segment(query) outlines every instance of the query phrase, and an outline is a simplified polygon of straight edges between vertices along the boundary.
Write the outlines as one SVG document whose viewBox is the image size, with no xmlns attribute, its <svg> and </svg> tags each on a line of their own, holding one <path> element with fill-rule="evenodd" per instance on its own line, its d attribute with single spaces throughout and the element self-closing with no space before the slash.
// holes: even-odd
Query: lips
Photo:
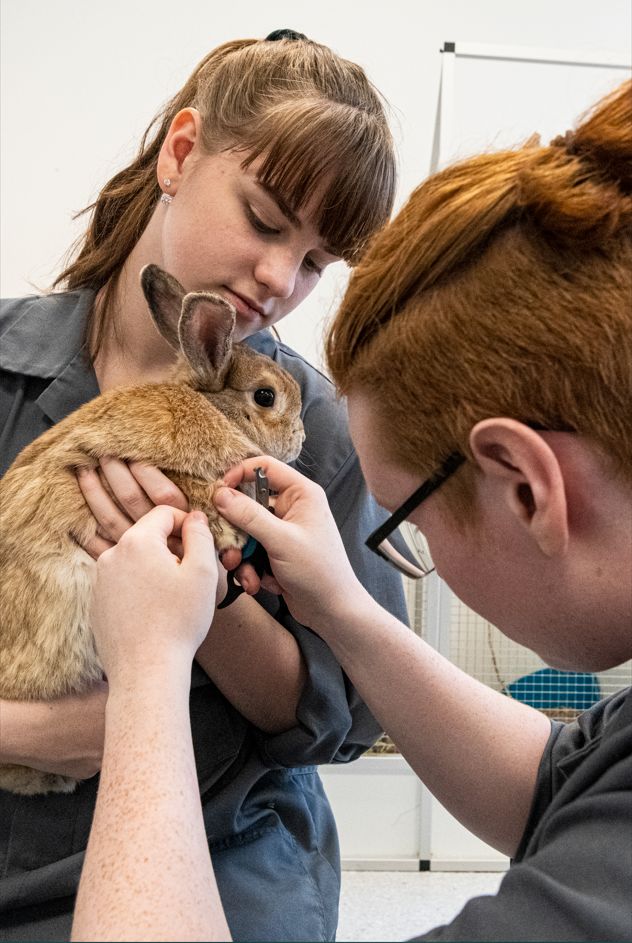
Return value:
<svg viewBox="0 0 632 943">
<path fill-rule="evenodd" d="M 223 286 L 221 292 L 226 298 L 236 309 L 238 314 L 250 320 L 257 318 L 264 318 L 266 315 L 262 308 L 255 302 L 245 296 L 238 294 L 227 287 Z"/>
</svg>

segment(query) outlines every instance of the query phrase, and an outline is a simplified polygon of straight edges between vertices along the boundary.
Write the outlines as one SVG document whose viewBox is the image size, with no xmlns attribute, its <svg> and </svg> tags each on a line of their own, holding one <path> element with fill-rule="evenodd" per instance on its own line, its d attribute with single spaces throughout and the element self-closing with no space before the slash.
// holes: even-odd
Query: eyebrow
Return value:
<svg viewBox="0 0 632 943">
<path fill-rule="evenodd" d="M 276 189 L 270 185 L 257 178 L 256 182 L 261 189 L 275 202 L 284 216 L 298 229 L 302 229 L 302 224 L 300 219 Z M 326 253 L 337 258 L 341 256 L 327 245 L 322 247 Z"/>
<path fill-rule="evenodd" d="M 302 229 L 302 224 L 299 218 L 278 192 L 278 191 L 271 186 L 258 179 L 257 183 L 264 191 L 268 195 L 276 202 L 280 210 L 287 219 L 298 229 Z"/>
</svg>

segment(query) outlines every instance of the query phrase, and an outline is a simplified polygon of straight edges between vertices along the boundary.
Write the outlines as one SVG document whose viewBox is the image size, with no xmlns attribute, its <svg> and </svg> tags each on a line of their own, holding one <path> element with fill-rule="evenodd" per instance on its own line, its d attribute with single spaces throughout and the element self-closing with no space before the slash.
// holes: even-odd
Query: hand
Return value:
<svg viewBox="0 0 632 943">
<path fill-rule="evenodd" d="M 84 779 L 94 776 L 101 768 L 104 738 L 105 710 L 108 694 L 108 685 L 101 681 L 81 695 L 70 695 L 47 701 L 1 701 L 0 706 L 2 717 L 2 762 L 28 766 L 46 772 Z"/>
<path fill-rule="evenodd" d="M 99 653 L 111 687 L 124 678 L 150 674 L 154 667 L 162 668 L 173 662 L 190 666 L 196 651 L 206 637 L 214 612 L 218 576 L 215 548 L 205 515 L 197 510 L 188 514 L 170 507 L 159 505 L 123 534 L 116 546 L 102 553 L 97 563 L 97 576 L 92 609 L 92 625 Z M 168 550 L 167 539 L 173 533 L 182 534 L 183 555 L 181 560 Z"/>
<path fill-rule="evenodd" d="M 77 472 L 78 484 L 85 500 L 99 526 L 99 535 L 83 547 L 96 560 L 103 551 L 112 547 L 133 524 L 157 505 L 169 505 L 184 511 L 189 509 L 187 498 L 177 486 L 157 468 L 137 462 L 126 463 L 118 459 L 103 457 L 97 470 L 82 469 Z M 182 548 L 178 538 L 171 537 L 168 543 L 173 552 L 180 556 Z"/>
<path fill-rule="evenodd" d="M 350 564 L 323 489 L 283 463 L 265 456 L 246 460 L 225 474 L 224 479 L 228 487 L 219 489 L 215 496 L 215 504 L 222 515 L 262 543 L 268 552 L 274 579 L 264 577 L 261 583 L 267 590 L 281 592 L 293 616 L 299 621 L 319 631 L 341 603 L 348 604 L 352 595 L 364 592 Z M 256 467 L 265 468 L 271 488 L 277 491 L 274 515 L 234 488 L 243 481 L 253 481 Z M 258 587 L 249 583 L 248 592 L 255 591 Z M 252 584 L 257 581 L 251 572 L 250 577 Z"/>
</svg>

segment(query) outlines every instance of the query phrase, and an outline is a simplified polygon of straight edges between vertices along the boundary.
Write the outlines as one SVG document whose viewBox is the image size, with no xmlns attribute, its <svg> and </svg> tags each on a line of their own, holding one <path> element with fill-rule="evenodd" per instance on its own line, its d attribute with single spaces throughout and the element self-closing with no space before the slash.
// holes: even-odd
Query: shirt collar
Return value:
<svg viewBox="0 0 632 943">
<path fill-rule="evenodd" d="M 94 292 L 87 290 L 31 297 L 23 301 L 21 312 L 2 334 L 0 349 L 0 366 L 7 371 L 45 378 L 58 376 L 83 345 L 87 317 L 94 301 Z"/>
<path fill-rule="evenodd" d="M 57 422 L 74 410 L 99 394 L 98 384 L 85 342 L 85 327 L 94 299 L 94 291 L 87 289 L 34 297 L 26 300 L 23 311 L 2 335 L 0 346 L 0 368 L 15 373 L 53 379 L 37 400 L 39 406 L 50 419 Z M 273 358 L 277 344 L 271 330 L 265 329 L 246 339 L 248 346 Z"/>
<path fill-rule="evenodd" d="M 265 354 L 273 359 L 277 346 L 277 342 L 271 330 L 266 328 L 246 338 L 244 342 L 250 347 L 259 353 Z"/>
<path fill-rule="evenodd" d="M 99 395 L 100 391 L 93 367 L 89 360 L 88 353 L 86 347 L 82 347 L 56 378 L 49 385 L 37 399 L 37 403 L 45 414 L 54 422 L 58 422 L 85 403 Z"/>
<path fill-rule="evenodd" d="M 85 345 L 86 321 L 94 300 L 94 294 L 90 289 L 34 297 L 25 301 L 24 310 L 8 327 L 1 337 L 0 350 L 0 367 L 6 371 L 52 380 L 37 400 L 39 406 L 50 419 L 57 422 L 74 410 L 99 394 L 98 382 Z"/>
</svg>

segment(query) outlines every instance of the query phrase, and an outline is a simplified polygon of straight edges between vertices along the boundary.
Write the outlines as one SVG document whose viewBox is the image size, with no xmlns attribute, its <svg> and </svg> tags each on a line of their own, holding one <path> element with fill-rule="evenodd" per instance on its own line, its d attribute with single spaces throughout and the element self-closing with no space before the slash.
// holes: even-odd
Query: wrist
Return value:
<svg viewBox="0 0 632 943">
<path fill-rule="evenodd" d="M 388 612 L 363 589 L 362 593 L 354 596 L 337 607 L 337 621 L 328 625 L 322 636 L 329 646 L 337 661 L 359 691 L 364 682 L 373 688 L 376 673 L 382 670 L 384 658 L 390 658 L 387 653 L 407 646 L 412 640 L 419 641 L 405 624 Z M 320 625 L 315 630 L 321 635 Z"/>
<path fill-rule="evenodd" d="M 150 692 L 155 692 L 160 696 L 161 692 L 175 694 L 179 691 L 189 692 L 193 657 L 190 651 L 174 649 L 168 652 L 145 652 L 141 662 L 128 662 L 111 669 L 108 673 L 109 699 L 116 698 L 133 699 Z"/>
<path fill-rule="evenodd" d="M 159 672 L 151 670 L 146 674 L 139 676 L 128 675 L 118 680 L 109 695 L 105 713 L 105 743 L 103 759 L 103 771 L 119 763 L 123 745 L 126 756 L 151 754 L 167 756 L 185 744 L 190 734 L 189 698 L 190 684 L 190 672 L 181 667 L 178 671 Z"/>
<path fill-rule="evenodd" d="M 349 591 L 332 598 L 328 606 L 321 607 L 317 624 L 317 632 L 333 649 L 344 640 L 351 642 L 360 628 L 366 624 L 369 618 L 374 617 L 375 611 L 382 609 L 359 581 Z"/>
</svg>

